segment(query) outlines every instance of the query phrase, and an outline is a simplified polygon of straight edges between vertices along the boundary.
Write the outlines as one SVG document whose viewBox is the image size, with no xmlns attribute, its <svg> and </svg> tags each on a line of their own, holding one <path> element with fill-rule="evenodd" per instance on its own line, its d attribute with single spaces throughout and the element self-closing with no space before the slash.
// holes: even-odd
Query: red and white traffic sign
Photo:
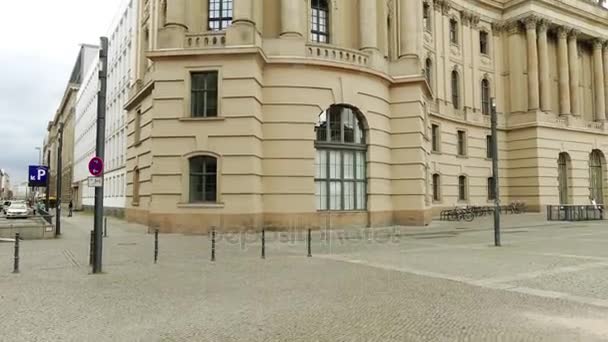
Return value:
<svg viewBox="0 0 608 342">
<path fill-rule="evenodd" d="M 104 168 L 104 164 L 102 159 L 98 157 L 93 157 L 89 162 L 88 166 L 90 174 L 93 176 L 97 177 L 102 175 L 103 173 Z"/>
</svg>

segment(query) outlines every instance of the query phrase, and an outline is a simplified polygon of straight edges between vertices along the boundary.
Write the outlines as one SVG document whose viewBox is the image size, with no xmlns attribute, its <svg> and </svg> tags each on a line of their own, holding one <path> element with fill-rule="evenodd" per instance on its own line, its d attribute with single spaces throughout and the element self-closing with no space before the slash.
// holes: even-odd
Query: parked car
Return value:
<svg viewBox="0 0 608 342">
<path fill-rule="evenodd" d="M 6 215 L 6 212 L 9 207 L 10 207 L 11 203 L 11 201 L 5 201 L 1 203 L 0 208 L 2 212 L 2 213 Z"/>
<path fill-rule="evenodd" d="M 25 203 L 21 203 L 17 202 L 18 203 L 11 203 L 10 207 L 6 210 L 6 213 L 7 219 L 14 218 L 27 218 L 29 213 L 28 207 Z"/>
</svg>

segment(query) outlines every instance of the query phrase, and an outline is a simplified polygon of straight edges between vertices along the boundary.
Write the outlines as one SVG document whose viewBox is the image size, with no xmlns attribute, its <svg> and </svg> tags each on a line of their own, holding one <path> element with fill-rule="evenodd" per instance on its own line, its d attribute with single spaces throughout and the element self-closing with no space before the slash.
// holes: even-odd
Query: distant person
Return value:
<svg viewBox="0 0 608 342">
<path fill-rule="evenodd" d="M 68 206 L 69 211 L 68 213 L 68 217 L 72 217 L 73 207 L 73 203 L 71 199 Z"/>
</svg>

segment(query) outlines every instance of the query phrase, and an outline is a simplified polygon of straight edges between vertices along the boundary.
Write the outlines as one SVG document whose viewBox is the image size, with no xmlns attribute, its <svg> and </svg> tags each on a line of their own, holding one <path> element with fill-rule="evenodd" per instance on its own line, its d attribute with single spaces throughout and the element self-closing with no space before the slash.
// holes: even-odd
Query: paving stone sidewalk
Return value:
<svg viewBox="0 0 608 342">
<path fill-rule="evenodd" d="M 306 233 L 267 233 L 266 260 L 260 259 L 261 241 L 259 234 L 218 234 L 216 263 L 210 261 L 210 241 L 207 236 L 161 235 L 159 263 L 153 264 L 153 237 L 145 227 L 109 219 L 109 237 L 104 240 L 104 275 L 91 275 L 88 265 L 88 241 L 93 217 L 80 214 L 64 220 L 62 237 L 54 241 L 23 241 L 20 274 L 12 274 L 12 244 L 0 243 L 0 341 L 608 341 L 608 231 L 604 223 L 566 223 L 548 224 L 538 215 L 523 215 L 505 219 L 502 248 L 493 247 L 490 219 L 478 220 L 466 226 L 440 223 L 429 228 L 391 227 L 369 234 L 369 230 L 312 234 L 312 258 L 307 258 Z"/>
</svg>

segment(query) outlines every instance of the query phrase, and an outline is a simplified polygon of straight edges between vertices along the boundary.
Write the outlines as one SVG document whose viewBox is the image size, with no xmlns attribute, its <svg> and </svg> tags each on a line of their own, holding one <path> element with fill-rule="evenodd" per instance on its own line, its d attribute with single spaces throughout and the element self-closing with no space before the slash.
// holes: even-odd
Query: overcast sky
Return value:
<svg viewBox="0 0 608 342">
<path fill-rule="evenodd" d="M 0 167 L 8 172 L 14 185 L 27 179 L 27 165 L 37 163 L 39 156 L 36 147 L 41 147 L 46 131 L 46 126 L 58 108 L 81 43 L 98 44 L 100 36 L 107 35 L 113 19 L 117 14 L 125 0 L 3 0 L 0 14 Z"/>
</svg>

